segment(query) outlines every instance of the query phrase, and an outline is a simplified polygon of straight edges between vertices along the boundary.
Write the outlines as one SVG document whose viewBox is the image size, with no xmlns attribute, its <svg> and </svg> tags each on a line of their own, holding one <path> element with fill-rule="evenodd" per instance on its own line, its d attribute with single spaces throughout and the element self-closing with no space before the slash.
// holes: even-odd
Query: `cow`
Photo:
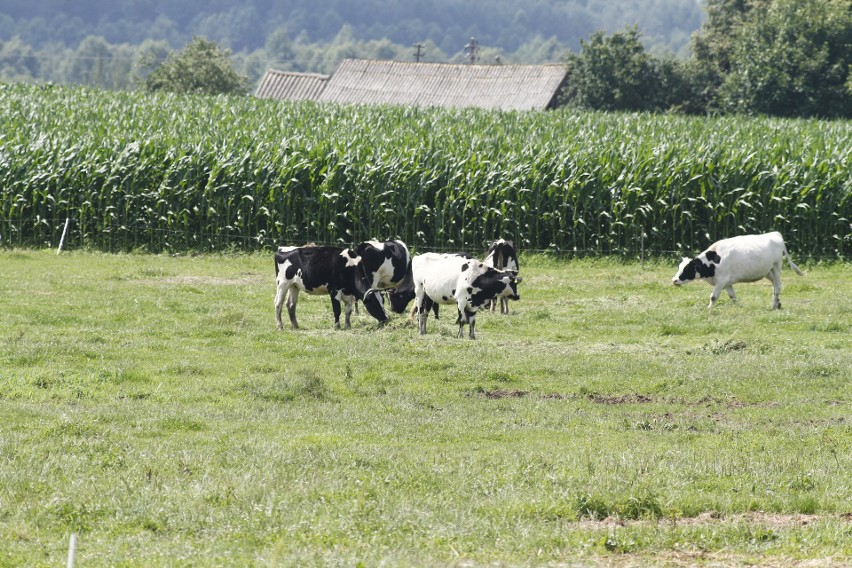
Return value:
<svg viewBox="0 0 852 568">
<path fill-rule="evenodd" d="M 459 338 L 463 337 L 464 324 L 469 324 L 469 339 L 475 339 L 475 323 L 477 311 L 484 306 L 486 301 L 503 295 L 516 300 L 520 298 L 516 287 L 520 280 L 514 273 L 495 269 L 477 260 L 460 255 L 431 253 L 425 253 L 412 258 L 412 274 L 415 290 L 415 301 L 419 318 L 419 330 L 421 335 L 426 334 L 426 323 L 428 316 L 428 300 L 438 304 L 455 304 L 458 310 Z"/>
<path fill-rule="evenodd" d="M 513 241 L 500 239 L 490 244 L 483 261 L 484 264 L 501 270 L 511 271 L 517 275 L 519 271 L 519 264 L 516 250 Z M 509 314 L 509 308 L 508 297 L 504 296 L 500 296 L 499 300 L 500 302 L 501 314 Z M 490 307 L 493 312 L 496 309 L 497 301 L 492 301 Z"/>
<path fill-rule="evenodd" d="M 786 256 L 790 267 L 799 275 L 804 275 L 793 262 L 788 253 L 782 236 L 778 231 L 764 234 L 744 235 L 717 241 L 696 257 L 691 259 L 684 257 L 672 281 L 675 286 L 696 279 L 703 279 L 715 287 L 710 298 L 709 308 L 713 308 L 723 289 L 727 292 L 732 301 L 736 303 L 736 296 L 732 285 L 742 282 L 755 282 L 765 277 L 773 283 L 774 291 L 772 309 L 780 309 L 781 270 L 783 257 Z"/>
<path fill-rule="evenodd" d="M 396 313 L 401 314 L 405 312 L 408 305 L 415 297 L 415 288 L 411 271 L 399 285 L 394 289 L 389 291 L 387 295 L 392 309 Z M 439 319 L 439 304 L 433 302 L 427 297 L 425 300 L 427 311 L 432 310 L 436 319 Z M 466 252 L 449 253 L 450 254 L 467 258 L 474 258 Z M 416 306 L 414 306 L 411 312 L 412 319 L 416 313 Z"/>
<path fill-rule="evenodd" d="M 341 300 L 345 305 L 345 329 L 349 329 L 351 313 L 356 300 L 361 300 L 370 315 L 384 325 L 388 320 L 379 292 L 398 285 L 410 269 L 411 258 L 406 245 L 401 241 L 367 241 L 359 244 L 354 249 L 329 246 L 280 247 L 275 254 L 275 266 L 277 289 L 275 300 L 276 321 L 278 329 L 283 329 L 281 314 L 285 298 L 292 328 L 297 330 L 296 308 L 299 292 L 303 291 L 312 295 L 330 295 L 334 316 L 334 328 L 340 329 Z"/>
</svg>

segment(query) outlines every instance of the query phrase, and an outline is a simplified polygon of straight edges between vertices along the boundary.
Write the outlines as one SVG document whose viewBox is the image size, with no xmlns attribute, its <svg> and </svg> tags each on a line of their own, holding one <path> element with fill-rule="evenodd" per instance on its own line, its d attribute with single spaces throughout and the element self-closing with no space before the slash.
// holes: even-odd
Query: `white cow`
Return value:
<svg viewBox="0 0 852 568">
<path fill-rule="evenodd" d="M 469 338 L 475 339 L 475 325 L 476 313 L 486 302 L 504 294 L 514 300 L 518 300 L 517 283 L 521 281 L 514 273 L 495 269 L 464 255 L 452 254 L 425 253 L 412 258 L 412 272 L 415 296 L 415 304 L 419 319 L 420 335 L 426 334 L 426 323 L 431 302 L 439 304 L 456 304 L 458 310 L 459 338 L 463 337 L 463 326 L 469 323 Z"/>
<path fill-rule="evenodd" d="M 732 285 L 742 282 L 755 282 L 765 277 L 773 283 L 774 291 L 772 309 L 780 309 L 781 270 L 783 257 L 786 256 L 790 267 L 799 275 L 804 275 L 790 258 L 782 236 L 778 231 L 764 234 L 739 236 L 718 241 L 696 257 L 692 259 L 684 257 L 672 281 L 675 286 L 696 279 L 702 279 L 714 286 L 709 305 L 711 309 L 724 289 L 735 303 L 737 299 Z"/>
</svg>

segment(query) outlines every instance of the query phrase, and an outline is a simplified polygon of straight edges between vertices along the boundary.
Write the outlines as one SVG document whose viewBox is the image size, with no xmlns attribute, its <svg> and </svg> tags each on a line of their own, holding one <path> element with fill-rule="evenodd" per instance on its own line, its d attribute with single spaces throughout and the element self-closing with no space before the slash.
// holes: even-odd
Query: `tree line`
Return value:
<svg viewBox="0 0 852 568">
<path fill-rule="evenodd" d="M 533 36 L 508 55 L 479 38 L 478 63 L 493 63 L 498 55 L 504 63 L 549 63 L 560 61 L 568 65 L 568 79 L 560 97 L 561 103 L 590 109 L 688 113 L 693 114 L 745 113 L 793 117 L 852 118 L 852 4 L 847 0 L 705 0 L 705 20 L 689 40 L 689 57 L 661 54 L 648 44 L 648 36 L 636 25 L 609 32 L 602 29 L 579 41 L 578 50 L 569 49 L 555 37 Z M 294 41 L 287 26 L 275 28 L 258 50 L 233 53 L 224 43 L 198 35 L 176 52 L 166 39 L 144 39 L 139 45 L 115 44 L 100 36 L 86 36 L 75 50 L 55 44 L 37 50 L 18 35 L 0 45 L 0 78 L 13 81 L 66 83 L 92 85 L 110 89 L 131 89 L 247 93 L 269 67 L 285 70 L 332 73 L 341 60 L 348 57 L 413 60 L 414 47 L 386 38 L 365 40 L 359 32 L 358 16 L 353 14 L 330 41 L 309 42 L 309 38 L 326 38 L 321 32 L 303 33 Z M 427 61 L 463 62 L 463 51 L 448 54 L 432 40 L 424 40 L 419 50 Z M 536 4 L 515 16 L 522 20 L 541 5 Z M 587 10 L 604 8 L 593 1 L 582 3 Z M 501 13 L 506 3 L 497 2 L 495 11 Z M 318 2 L 318 8 L 334 2 Z M 349 17 L 349 9 L 337 13 Z M 661 3 L 671 9 L 674 3 Z"/>
<path fill-rule="evenodd" d="M 580 53 L 568 55 L 569 79 L 562 99 L 567 103 L 595 109 L 646 111 L 674 110 L 690 113 L 731 113 L 758 114 L 789 117 L 852 118 L 852 4 L 847 0 L 707 0 L 708 19 L 692 38 L 690 59 L 655 58 L 645 51 L 636 27 L 608 35 L 598 32 L 582 44 Z"/>
<path fill-rule="evenodd" d="M 322 45 L 333 43 L 344 25 L 359 43 L 386 39 L 393 44 L 405 46 L 431 39 L 436 51 L 425 54 L 434 61 L 458 53 L 471 35 L 509 55 L 537 36 L 554 39 L 567 48 L 577 50 L 580 39 L 599 29 L 611 32 L 629 24 L 638 24 L 648 35 L 649 44 L 676 53 L 685 48 L 690 33 L 699 27 L 703 14 L 695 0 L 535 0 L 521 3 L 513 0 L 429 0 L 418 2 L 398 0 L 191 0 L 109 0 L 77 0 L 70 2 L 63 0 L 0 0 L 0 38 L 18 37 L 36 50 L 51 46 L 75 47 L 87 36 L 99 36 L 109 43 L 138 45 L 147 39 L 164 40 L 174 49 L 185 45 L 195 36 L 203 36 L 236 53 L 249 53 L 266 48 L 266 39 L 275 32 L 284 32 L 293 43 Z"/>
</svg>

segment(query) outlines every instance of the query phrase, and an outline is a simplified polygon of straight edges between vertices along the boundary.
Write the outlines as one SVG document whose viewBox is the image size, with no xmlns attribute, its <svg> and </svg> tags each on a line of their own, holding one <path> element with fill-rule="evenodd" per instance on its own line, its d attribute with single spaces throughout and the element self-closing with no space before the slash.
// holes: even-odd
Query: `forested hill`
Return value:
<svg viewBox="0 0 852 568">
<path fill-rule="evenodd" d="M 249 52 L 263 48 L 267 39 L 273 32 L 284 30 L 291 41 L 306 43 L 332 43 L 344 27 L 359 41 L 386 39 L 393 43 L 406 46 L 428 41 L 442 52 L 451 56 L 461 50 L 469 37 L 475 36 L 481 44 L 511 54 L 533 41 L 551 40 L 576 51 L 580 41 L 598 30 L 612 32 L 630 25 L 638 25 L 646 45 L 652 51 L 686 55 L 690 34 L 699 28 L 704 16 L 701 0 L 492 0 L 137 0 L 0 0 L 0 42 L 16 37 L 37 50 L 51 45 L 75 49 L 86 36 L 102 36 L 108 43 L 137 45 L 148 39 L 165 40 L 174 48 L 184 46 L 194 34 L 204 36 L 236 52 Z"/>
</svg>

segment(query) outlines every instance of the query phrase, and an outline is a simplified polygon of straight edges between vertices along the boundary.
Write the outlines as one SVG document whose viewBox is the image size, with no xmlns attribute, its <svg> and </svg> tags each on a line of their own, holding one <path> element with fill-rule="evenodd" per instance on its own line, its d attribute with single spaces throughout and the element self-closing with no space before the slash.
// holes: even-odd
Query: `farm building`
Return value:
<svg viewBox="0 0 852 568">
<path fill-rule="evenodd" d="M 360 60 L 346 59 L 310 99 L 322 102 L 365 104 L 385 104 L 430 107 L 472 107 L 503 110 L 544 110 L 555 106 L 557 93 L 568 72 L 563 65 L 492 65 L 421 63 L 394 61 Z M 274 91 L 265 85 L 274 83 L 279 72 L 268 71 L 257 90 L 256 96 L 292 100 L 291 89 L 283 88 Z"/>
<path fill-rule="evenodd" d="M 287 72 L 269 69 L 262 78 L 255 92 L 255 96 L 259 98 L 269 98 L 285 100 L 316 100 L 329 79 L 328 75 L 308 73 Z"/>
</svg>

